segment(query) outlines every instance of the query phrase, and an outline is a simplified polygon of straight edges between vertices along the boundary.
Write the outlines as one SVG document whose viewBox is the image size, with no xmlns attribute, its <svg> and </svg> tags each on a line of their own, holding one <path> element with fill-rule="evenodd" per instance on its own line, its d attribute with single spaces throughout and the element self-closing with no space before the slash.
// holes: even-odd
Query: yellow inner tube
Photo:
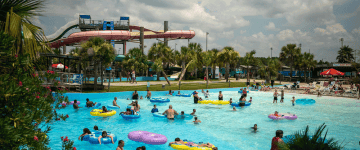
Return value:
<svg viewBox="0 0 360 150">
<path fill-rule="evenodd" d="M 174 144 L 173 144 L 170 146 L 174 149 L 179 150 L 212 150 L 213 147 L 215 147 L 213 144 L 212 148 L 206 147 L 190 147 L 186 145 Z M 185 141 L 184 143 L 186 143 Z"/>
<path fill-rule="evenodd" d="M 100 109 L 93 109 L 90 113 L 90 115 L 95 116 L 105 117 L 112 116 L 116 114 L 116 111 L 114 110 L 109 111 L 111 112 L 101 113 L 104 111 Z"/>
<path fill-rule="evenodd" d="M 218 100 L 202 100 L 204 101 L 200 101 L 197 103 L 204 104 L 210 104 L 223 105 L 230 104 L 230 102 L 229 101 L 225 101 L 221 100 L 222 101 Z"/>
</svg>

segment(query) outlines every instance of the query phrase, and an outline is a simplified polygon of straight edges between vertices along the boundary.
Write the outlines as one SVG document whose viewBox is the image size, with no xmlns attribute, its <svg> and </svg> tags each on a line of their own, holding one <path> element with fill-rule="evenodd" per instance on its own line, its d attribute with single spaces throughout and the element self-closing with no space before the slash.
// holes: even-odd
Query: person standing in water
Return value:
<svg viewBox="0 0 360 150">
<path fill-rule="evenodd" d="M 201 123 L 200 119 L 199 121 L 197 117 L 193 118 L 196 120 L 192 122 L 196 123 L 195 124 Z"/>
<path fill-rule="evenodd" d="M 151 93 L 148 89 L 147 91 L 147 94 L 145 98 L 146 98 L 150 99 L 152 94 Z"/>
<path fill-rule="evenodd" d="M 290 101 L 292 101 L 292 106 L 296 105 L 295 104 L 295 97 L 291 97 L 294 98 Z"/>
<path fill-rule="evenodd" d="M 236 111 L 236 107 L 234 105 L 233 107 L 233 111 Z"/>
<path fill-rule="evenodd" d="M 219 91 L 219 94 L 218 98 L 219 100 L 223 100 L 223 95 L 221 91 Z"/>
<path fill-rule="evenodd" d="M 174 115 L 178 115 L 178 113 L 174 110 L 172 109 L 172 105 L 169 105 L 169 109 L 168 109 L 162 114 L 165 115 L 166 114 L 168 119 L 170 120 L 174 120 Z"/>
<path fill-rule="evenodd" d="M 197 104 L 200 98 L 199 97 L 197 92 L 194 92 L 194 103 Z"/>
<path fill-rule="evenodd" d="M 281 138 L 283 137 L 283 131 L 281 130 L 277 130 L 276 132 L 276 136 L 272 138 L 271 146 L 271 150 L 280 150 L 279 148 L 279 144 L 284 144 L 284 142 Z"/>
<path fill-rule="evenodd" d="M 118 106 L 116 101 L 117 99 L 117 97 L 114 97 L 113 104 L 113 106 L 116 106 L 120 108 L 120 106 Z"/>
<path fill-rule="evenodd" d="M 275 103 L 276 102 L 277 104 L 277 98 L 278 94 L 276 88 L 275 91 L 273 95 L 274 97 L 273 103 Z"/>
<path fill-rule="evenodd" d="M 281 98 L 280 103 L 283 103 L 284 101 L 283 102 L 284 98 L 284 90 L 281 90 Z"/>
</svg>

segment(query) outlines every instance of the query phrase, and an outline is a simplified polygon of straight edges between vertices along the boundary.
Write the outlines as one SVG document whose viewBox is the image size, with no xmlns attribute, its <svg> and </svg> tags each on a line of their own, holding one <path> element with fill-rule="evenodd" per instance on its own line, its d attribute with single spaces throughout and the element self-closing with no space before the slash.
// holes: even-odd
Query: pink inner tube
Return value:
<svg viewBox="0 0 360 150">
<path fill-rule="evenodd" d="M 280 120 L 284 119 L 293 120 L 297 119 L 297 116 L 295 114 L 285 113 L 281 113 L 277 114 L 281 117 L 274 116 L 276 115 L 272 114 L 271 114 L 267 117 L 274 120 Z"/>
<path fill-rule="evenodd" d="M 74 104 L 74 101 L 72 101 L 71 100 L 70 105 Z M 80 101 L 77 101 L 77 104 L 80 104 Z"/>
<path fill-rule="evenodd" d="M 137 141 L 141 142 L 142 141 L 141 136 L 141 135 L 145 134 L 149 134 L 151 132 L 143 131 L 132 131 L 134 132 L 130 132 L 128 135 L 128 138 L 133 141 Z"/>
<path fill-rule="evenodd" d="M 164 144 L 168 141 L 167 140 L 166 136 L 159 134 L 149 132 L 145 131 L 133 131 L 128 134 L 128 138 L 131 140 L 141 142 L 148 144 L 155 145 L 159 145 Z"/>
<path fill-rule="evenodd" d="M 164 144 L 168 141 L 167 140 L 166 136 L 159 134 L 154 133 L 150 133 L 148 134 L 144 134 L 141 136 L 142 142 L 147 143 L 145 144 L 158 145 Z"/>
</svg>

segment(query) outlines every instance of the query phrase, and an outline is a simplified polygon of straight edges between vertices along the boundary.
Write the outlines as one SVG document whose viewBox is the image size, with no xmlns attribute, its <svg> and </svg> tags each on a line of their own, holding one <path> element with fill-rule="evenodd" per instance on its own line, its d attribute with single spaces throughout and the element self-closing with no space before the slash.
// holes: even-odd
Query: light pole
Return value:
<svg viewBox="0 0 360 150">
<path fill-rule="evenodd" d="M 119 56 L 120 54 L 121 48 L 119 48 L 118 53 Z"/>
<path fill-rule="evenodd" d="M 176 52 L 176 47 L 177 43 L 175 43 L 175 50 Z"/>
<path fill-rule="evenodd" d="M 272 50 L 273 50 L 271 46 L 271 59 L 272 57 Z"/>
<path fill-rule="evenodd" d="M 206 89 L 208 86 L 208 66 L 206 64 L 206 72 L 207 84 Z M 207 31 L 206 33 L 206 53 L 207 51 L 207 37 L 209 33 Z"/>
</svg>

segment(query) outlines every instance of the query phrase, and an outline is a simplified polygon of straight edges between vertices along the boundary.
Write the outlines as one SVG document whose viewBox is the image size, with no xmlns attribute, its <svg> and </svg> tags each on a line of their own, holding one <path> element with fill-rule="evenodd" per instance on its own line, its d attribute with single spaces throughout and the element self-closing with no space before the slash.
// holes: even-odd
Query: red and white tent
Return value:
<svg viewBox="0 0 360 150">
<path fill-rule="evenodd" d="M 54 68 L 63 69 L 64 67 L 64 65 L 60 63 L 58 64 L 52 64 L 53 69 Z M 65 65 L 65 69 L 68 69 L 67 65 L 66 67 Z"/>
<path fill-rule="evenodd" d="M 325 71 L 320 73 L 320 75 L 344 75 L 344 73 L 339 71 L 332 68 L 330 69 L 329 69 Z"/>
</svg>

